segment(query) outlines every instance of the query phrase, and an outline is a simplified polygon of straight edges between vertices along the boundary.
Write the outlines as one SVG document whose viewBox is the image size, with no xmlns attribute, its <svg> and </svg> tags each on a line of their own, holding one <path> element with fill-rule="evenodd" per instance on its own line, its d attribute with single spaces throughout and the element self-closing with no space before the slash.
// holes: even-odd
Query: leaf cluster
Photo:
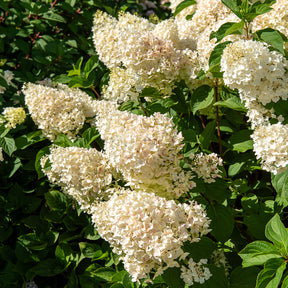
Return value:
<svg viewBox="0 0 288 288">
<path fill-rule="evenodd" d="M 253 152 L 252 131 L 247 123 L 246 109 L 237 92 L 229 89 L 221 84 L 220 62 L 223 51 L 230 42 L 223 42 L 228 35 L 242 33 L 254 18 L 269 11 L 275 1 L 269 0 L 248 5 L 248 0 L 222 0 L 241 20 L 237 23 L 225 23 L 218 30 L 211 33 L 211 39 L 216 38 L 218 43 L 209 57 L 209 72 L 213 77 L 213 85 L 203 85 L 190 92 L 184 81 L 177 83 L 171 97 L 163 99 L 155 88 L 145 88 L 137 101 L 124 102 L 119 109 L 149 116 L 156 112 L 167 113 L 184 137 L 183 158 L 183 169 L 187 169 L 186 162 L 191 153 L 216 153 L 223 158 L 222 177 L 209 184 L 195 177 L 196 186 L 182 201 L 195 200 L 204 206 L 211 221 L 211 232 L 198 243 L 185 243 L 183 249 L 195 260 L 210 259 L 208 266 L 213 276 L 202 285 L 195 283 L 193 287 L 220 288 L 242 288 L 287 287 L 288 280 L 286 265 L 288 254 L 287 224 L 288 190 L 288 172 L 274 176 L 262 170 Z M 145 282 L 133 283 L 118 257 L 113 253 L 108 243 L 101 239 L 88 216 L 80 210 L 76 202 L 61 192 L 59 187 L 49 182 L 41 169 L 40 158 L 49 152 L 52 143 L 44 138 L 28 115 L 26 121 L 13 130 L 0 125 L 0 145 L 4 152 L 4 160 L 0 164 L 0 288 L 23 287 L 26 282 L 33 279 L 40 288 L 57 287 L 111 287 L 115 288 L 162 287 L 180 288 L 185 286 L 178 267 L 168 269 L 151 284 Z M 145 17 L 147 10 L 136 1 L 67 0 L 63 1 L 0 1 L 0 72 L 11 69 L 16 77 L 13 85 L 9 87 L 0 79 L 0 85 L 7 88 L 6 94 L 0 94 L 0 109 L 20 103 L 24 107 L 24 98 L 19 92 L 24 82 L 35 82 L 47 78 L 83 89 L 94 98 L 100 98 L 101 88 L 109 82 L 109 70 L 99 60 L 92 43 L 91 28 L 94 14 L 98 8 L 116 17 L 120 11 L 136 12 Z M 73 146 L 103 150 L 103 142 L 97 130 L 86 123 L 75 142 L 60 134 L 53 144 L 65 147 Z M 267 28 L 254 33 L 255 40 L 268 43 L 271 49 L 288 56 L 282 45 L 288 40 L 277 30 Z M 229 263 L 228 277 L 224 266 L 219 267 L 211 260 L 214 250 L 224 251 Z M 171 14 L 154 2 L 154 11 L 160 19 L 164 19 Z M 179 4 L 175 11 L 174 16 L 190 5 L 194 5 L 196 1 L 186 0 Z M 278 114 L 287 115 L 286 102 L 272 106 Z M 207 75 L 201 70 L 197 79 L 202 80 Z"/>
</svg>

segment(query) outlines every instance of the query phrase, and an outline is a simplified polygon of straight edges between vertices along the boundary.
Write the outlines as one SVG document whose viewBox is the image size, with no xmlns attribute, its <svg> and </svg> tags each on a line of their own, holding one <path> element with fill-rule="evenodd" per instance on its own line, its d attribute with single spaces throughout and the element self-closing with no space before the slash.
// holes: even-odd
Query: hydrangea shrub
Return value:
<svg viewBox="0 0 288 288">
<path fill-rule="evenodd" d="M 139 1 L 67 1 L 62 3 L 55 1 L 24 2 L 0 1 L 0 20 L 4 25 L 0 29 L 4 36 L 0 49 L 4 56 L 0 60 L 0 201 L 2 209 L 0 213 L 0 287 L 85 287 L 138 288 L 143 287 L 270 288 L 287 286 L 288 235 L 286 214 L 288 205 L 287 184 L 288 64 L 288 6 L 285 0 L 231 0 Z"/>
</svg>

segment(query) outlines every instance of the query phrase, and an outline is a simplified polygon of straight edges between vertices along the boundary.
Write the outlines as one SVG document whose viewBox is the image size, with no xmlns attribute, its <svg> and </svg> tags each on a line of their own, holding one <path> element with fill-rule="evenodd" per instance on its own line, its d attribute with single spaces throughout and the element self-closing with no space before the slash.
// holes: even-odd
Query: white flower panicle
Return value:
<svg viewBox="0 0 288 288">
<path fill-rule="evenodd" d="M 86 118 L 95 116 L 95 106 L 97 105 L 97 101 L 92 99 L 89 95 L 77 88 L 70 88 L 66 85 L 59 84 L 55 87 L 46 86 L 29 83 L 24 85 L 23 90 L 25 97 L 25 101 L 28 107 L 30 113 L 33 120 L 42 131 L 43 135 L 52 141 L 61 133 L 66 134 L 71 139 L 75 139 L 77 134 L 84 124 Z"/>
<path fill-rule="evenodd" d="M 245 101 L 245 107 L 248 109 L 246 115 L 248 118 L 248 122 L 252 123 L 251 124 L 251 128 L 254 129 L 259 126 L 264 126 L 269 124 L 269 119 L 272 118 L 276 118 L 276 114 L 275 116 L 272 109 L 266 109 L 262 104 L 257 102 L 256 100 L 251 100 L 253 101 Z"/>
<path fill-rule="evenodd" d="M 287 100 L 288 96 L 288 76 L 287 78 L 288 61 L 278 52 L 274 51 L 270 51 L 266 44 L 251 40 L 240 40 L 230 44 L 224 49 L 221 61 L 221 71 L 224 72 L 223 77 L 225 85 L 232 89 L 238 89 L 242 101 L 252 101 L 254 100 L 264 105 L 270 103 L 271 101 L 276 102 L 282 99 Z"/>
<path fill-rule="evenodd" d="M 288 37 L 288 9 L 287 0 L 277 0 L 275 4 L 272 5 L 273 10 L 267 13 L 258 16 L 253 20 L 252 31 L 255 32 L 255 31 L 267 28 L 272 28 L 278 30 L 282 33 L 287 37 Z"/>
<path fill-rule="evenodd" d="M 118 21 L 105 13 L 98 11 L 95 16 L 93 30 L 93 39 L 95 47 L 100 59 L 109 68 L 124 67 L 130 72 L 132 70 L 134 74 L 131 81 L 135 78 L 135 73 L 140 79 L 142 89 L 151 86 L 158 89 L 164 96 L 170 96 L 174 87 L 174 82 L 180 80 L 180 70 L 195 63 L 190 61 L 196 57 L 191 57 L 192 50 L 187 51 L 185 41 L 179 40 L 177 26 L 172 19 L 163 21 L 156 25 L 151 23 L 147 20 L 128 13 L 121 13 Z M 117 83 L 112 80 L 112 85 L 116 84 L 108 90 L 114 90 Z M 121 84 L 118 83 L 117 91 L 121 90 Z M 128 87 L 124 85 L 123 95 Z M 109 99 L 112 100 L 111 93 Z M 192 46 L 195 48 L 195 42 Z"/>
<path fill-rule="evenodd" d="M 185 265 L 181 266 L 181 273 L 180 277 L 182 278 L 184 282 L 190 286 L 191 286 L 195 283 L 203 284 L 206 281 L 210 279 L 212 275 L 208 267 L 204 266 L 208 263 L 208 259 L 200 259 L 199 263 L 195 262 L 191 257 L 188 262 L 188 269 Z"/>
<path fill-rule="evenodd" d="M 105 86 L 102 92 L 103 98 L 109 101 L 127 101 L 132 100 L 137 101 L 140 94 L 143 89 L 143 86 L 141 81 L 141 77 L 131 69 L 125 69 L 117 67 L 115 68 L 111 68 L 110 78 L 109 81 L 108 86 Z"/>
<path fill-rule="evenodd" d="M 195 202 L 180 204 L 176 204 L 175 200 L 168 200 L 164 198 L 156 196 L 152 193 L 147 193 L 140 191 L 133 191 L 123 189 L 115 190 L 109 201 L 101 203 L 94 207 L 95 211 L 92 215 L 92 219 L 100 236 L 111 244 L 114 253 L 121 255 L 125 268 L 132 277 L 132 282 L 147 277 L 152 270 L 158 275 L 162 274 L 164 270 L 170 267 L 180 267 L 176 260 L 188 256 L 181 248 L 185 241 L 198 242 L 201 236 L 208 233 L 210 221 L 202 207 Z"/>
<path fill-rule="evenodd" d="M 75 198 L 81 206 L 82 209 L 86 211 L 90 211 L 90 206 L 95 205 L 95 201 L 100 201 L 104 199 L 108 199 L 109 193 L 108 188 L 112 181 L 112 176 L 109 163 L 104 154 L 92 148 L 66 147 L 66 148 L 54 146 L 50 149 L 50 154 L 41 159 L 41 164 L 43 171 L 47 176 L 50 182 L 54 183 L 60 186 L 64 192 Z M 45 165 L 48 159 L 51 166 L 50 170 L 45 169 Z"/>
<path fill-rule="evenodd" d="M 204 0 L 199 0 L 196 4 L 192 5 L 180 12 L 176 17 L 175 22 L 178 28 L 178 34 L 181 41 L 187 45 L 186 47 L 190 49 L 192 43 L 196 44 L 196 49 L 198 56 L 198 62 L 199 60 L 198 68 L 207 71 L 209 66 L 208 63 L 209 57 L 211 52 L 216 45 L 216 39 L 209 40 L 211 32 L 217 30 L 220 26 L 226 22 L 237 22 L 240 20 L 219 0 L 212 0 L 208 1 Z M 172 11 L 182 1 L 171 1 Z M 192 19 L 186 21 L 186 16 L 193 14 Z"/>
<path fill-rule="evenodd" d="M 26 114 L 24 108 L 20 107 L 6 107 L 2 113 L 4 118 L 5 119 L 1 119 L 1 123 L 5 123 L 6 121 L 5 127 L 8 128 L 16 128 L 17 123 L 18 124 L 22 124 L 25 120 L 26 118 Z"/>
<path fill-rule="evenodd" d="M 210 183 L 215 182 L 215 178 L 220 177 L 221 179 L 222 175 L 221 176 L 222 171 L 217 167 L 222 166 L 223 166 L 223 162 L 222 158 L 218 157 L 216 153 L 206 154 L 205 156 L 202 152 L 198 154 L 192 154 L 188 157 L 192 160 L 192 162 L 190 166 L 191 170 L 196 173 L 198 177 L 202 178 L 206 183 Z"/>
<path fill-rule="evenodd" d="M 233 13 L 219 0 L 212 0 L 208 1 L 202 0 L 198 0 L 197 3 L 186 8 L 178 14 L 176 16 L 176 22 L 178 26 L 180 38 L 182 39 L 187 38 L 192 38 L 197 39 L 206 28 L 210 27 L 219 21 L 226 19 L 229 16 Z M 175 0 L 170 0 L 171 4 L 170 7 L 174 13 L 176 6 L 183 1 Z M 192 19 L 186 20 L 186 16 L 193 15 Z"/>
<path fill-rule="evenodd" d="M 130 54 L 134 44 L 133 41 L 139 40 L 141 34 L 145 34 L 145 32 L 153 30 L 154 24 L 150 23 L 148 20 L 128 13 L 119 15 L 119 20 L 116 19 L 104 12 L 98 10 L 95 15 L 92 29 L 93 35 L 93 41 L 100 60 L 109 68 L 120 67 L 122 63 L 126 66 L 129 60 L 133 62 L 133 56 L 137 58 L 135 54 Z"/>
<path fill-rule="evenodd" d="M 263 169 L 276 175 L 276 174 L 281 173 L 287 170 L 288 158 L 288 124 L 284 125 L 280 123 L 275 124 L 270 124 L 266 126 L 261 126 L 257 127 L 251 137 L 254 141 L 253 148 L 257 159 L 261 159 L 261 166 Z"/>
<path fill-rule="evenodd" d="M 180 163 L 181 157 L 178 152 L 183 148 L 182 142 L 183 137 L 176 129 L 172 120 L 165 115 L 157 113 L 149 117 L 134 114 L 124 111 L 113 111 L 113 113 L 104 113 L 105 107 L 103 111 L 96 116 L 96 125 L 102 138 L 105 142 L 104 148 L 107 156 L 110 162 L 116 169 L 122 173 L 124 178 L 133 189 L 138 189 L 156 193 L 161 196 L 169 198 L 178 198 L 184 193 L 193 188 L 195 184 L 191 179 L 192 177 L 190 172 L 186 172 L 181 168 Z M 100 100 L 99 105 L 102 101 L 107 107 L 107 102 Z"/>
</svg>

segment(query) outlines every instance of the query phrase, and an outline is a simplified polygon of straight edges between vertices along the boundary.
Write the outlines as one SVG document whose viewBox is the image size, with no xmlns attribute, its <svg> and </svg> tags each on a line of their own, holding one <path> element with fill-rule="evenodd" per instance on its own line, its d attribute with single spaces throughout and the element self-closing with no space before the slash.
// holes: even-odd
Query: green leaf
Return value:
<svg viewBox="0 0 288 288">
<path fill-rule="evenodd" d="M 74 253 L 72 247 L 67 243 L 61 243 L 56 247 L 55 252 L 55 257 L 59 260 L 64 263 L 68 263 L 68 262 L 73 260 L 74 258 Z"/>
<path fill-rule="evenodd" d="M 238 162 L 231 164 L 228 169 L 228 175 L 231 177 L 233 177 L 239 173 L 242 172 L 245 166 L 246 162 Z"/>
<path fill-rule="evenodd" d="M 77 87 L 84 88 L 88 88 L 92 86 L 92 85 L 87 79 L 82 77 L 83 76 L 74 76 L 70 81 L 68 86 L 71 88 L 75 88 Z"/>
<path fill-rule="evenodd" d="M 73 65 L 73 70 L 71 70 L 69 71 L 67 76 L 80 76 L 81 74 L 81 69 L 83 61 L 83 57 L 80 57 L 77 61 L 75 65 Z"/>
<path fill-rule="evenodd" d="M 99 62 L 98 56 L 94 55 L 95 56 L 91 56 L 85 65 L 84 68 L 85 77 L 88 78 L 89 74 L 98 66 Z"/>
<path fill-rule="evenodd" d="M 0 76 L 0 86 L 1 86 L 7 89 L 9 88 L 9 86 L 6 81 L 4 77 L 3 78 L 1 74 Z"/>
<path fill-rule="evenodd" d="M 211 142 L 217 141 L 215 134 L 216 122 L 214 119 L 213 121 L 209 122 L 206 126 L 202 133 L 200 134 L 199 139 L 201 143 L 202 148 L 204 149 L 208 149 Z"/>
<path fill-rule="evenodd" d="M 73 271 L 69 271 L 69 276 L 67 284 L 68 285 L 64 287 L 66 288 L 79 288 L 78 278 L 76 274 L 75 270 L 71 270 Z"/>
<path fill-rule="evenodd" d="M 43 131 L 37 130 L 21 136 L 15 139 L 15 143 L 18 149 L 24 149 L 30 146 L 31 145 L 39 142 L 44 140 L 46 139 L 42 136 L 42 132 Z"/>
<path fill-rule="evenodd" d="M 264 211 L 263 208 L 263 204 L 265 203 L 259 203 L 259 212 L 257 213 L 251 213 L 251 214 L 245 211 L 244 218 L 244 223 L 247 227 L 248 229 L 248 233 L 254 237 L 259 240 L 266 240 L 265 233 L 265 228 L 267 223 L 273 216 L 274 212 L 270 211 Z"/>
<path fill-rule="evenodd" d="M 241 111 L 245 112 L 248 110 L 245 107 L 244 103 L 241 102 L 240 98 L 236 96 L 232 96 L 232 97 L 227 99 L 223 101 L 219 101 L 215 103 L 214 102 L 214 106 L 218 106 L 232 109 L 237 111 Z"/>
<path fill-rule="evenodd" d="M 68 135 L 62 134 L 61 134 L 57 136 L 56 140 L 54 140 L 54 144 L 62 147 L 69 147 L 74 146 L 74 143 L 66 136 Z"/>
<path fill-rule="evenodd" d="M 0 125 L 0 136 L 1 138 L 6 136 L 10 131 L 12 129 L 8 128 L 4 128 L 6 127 L 4 125 Z M 0 77 L 1 79 L 1 75 Z M 0 85 L 1 87 L 1 83 Z"/>
<path fill-rule="evenodd" d="M 114 269 L 107 267 L 102 267 L 95 270 L 93 269 L 89 270 L 89 266 L 88 269 L 85 271 L 89 271 L 93 277 L 94 277 L 99 280 L 112 281 L 113 276 L 117 273 Z"/>
<path fill-rule="evenodd" d="M 197 284 L 199 285 L 194 287 L 200 288 L 205 287 L 205 283 L 207 288 L 226 288 L 230 287 L 229 284 L 227 280 L 227 276 L 225 275 L 225 271 L 223 267 L 218 267 L 214 265 L 208 265 L 208 267 L 212 275 L 212 277 L 210 278 L 202 284 L 198 283 Z M 195 282 L 192 287 L 196 284 Z"/>
<path fill-rule="evenodd" d="M 225 5 L 237 16 L 241 19 L 242 19 L 242 13 L 240 11 L 239 3 L 236 3 L 239 1 L 231 0 L 221 0 L 221 2 Z M 242 4 L 242 1 L 239 2 Z"/>
<path fill-rule="evenodd" d="M 282 54 L 285 55 L 284 49 L 283 49 L 285 41 L 287 41 L 287 39 L 283 34 L 278 31 L 271 28 L 267 28 L 265 29 L 256 31 L 256 33 L 260 40 L 264 41 L 269 44 L 278 51 Z"/>
<path fill-rule="evenodd" d="M 277 259 L 271 259 L 264 265 L 264 269 L 259 273 L 257 278 L 256 287 L 254 288 L 273 288 L 278 287 L 278 286 L 280 282 L 287 263 L 286 262 L 285 264 L 284 259 L 275 258 Z"/>
<path fill-rule="evenodd" d="M 29 249 L 21 243 L 20 242 L 16 242 L 15 253 L 16 256 L 18 260 L 19 260 L 23 263 L 33 263 L 38 262 L 40 261 L 39 257 L 40 256 L 35 253 L 34 253 Z"/>
<path fill-rule="evenodd" d="M 254 4 L 249 7 L 248 12 L 245 16 L 245 18 L 248 22 L 252 22 L 254 18 L 255 18 L 260 15 L 264 14 L 272 10 L 273 8 L 270 6 L 277 2 L 274 0 L 265 0 L 264 4 L 259 1 L 255 2 Z"/>
<path fill-rule="evenodd" d="M 222 39 L 229 35 L 234 34 L 241 34 L 241 29 L 243 29 L 244 25 L 244 21 L 240 21 L 242 22 L 227 22 L 222 25 L 221 26 L 216 32 L 212 32 L 210 35 L 210 40 L 214 38 L 218 39 L 216 43 L 220 42 Z"/>
<path fill-rule="evenodd" d="M 103 254 L 103 253 L 100 246 L 94 243 L 80 242 L 79 244 L 80 250 L 83 255 L 88 258 L 97 258 Z M 100 254 L 99 252 L 100 250 Z"/>
<path fill-rule="evenodd" d="M 89 147 L 90 144 L 99 137 L 100 137 L 100 135 L 97 129 L 98 128 L 92 127 L 87 129 L 86 129 L 82 136 L 84 138 L 84 142 L 85 148 Z"/>
<path fill-rule="evenodd" d="M 200 241 L 191 243 L 192 242 L 185 242 L 182 248 L 184 252 L 189 252 L 189 257 L 192 257 L 196 262 L 200 261 L 200 259 L 207 259 L 211 257 L 211 255 L 216 248 L 216 244 L 209 238 L 204 236 L 205 237 L 201 237 Z"/>
<path fill-rule="evenodd" d="M 157 89 L 153 87 L 147 87 L 143 89 L 139 97 L 146 97 L 157 98 L 161 99 L 162 98 Z"/>
<path fill-rule="evenodd" d="M 40 205 L 42 201 L 43 200 L 37 197 L 31 196 L 25 196 L 24 201 L 23 209 L 23 213 L 28 214 L 30 214 L 36 211 L 37 207 L 38 209 Z"/>
<path fill-rule="evenodd" d="M 227 241 L 231 235 L 234 227 L 234 221 L 233 216 L 229 208 L 219 204 L 215 205 L 212 205 L 208 206 L 207 214 L 208 216 L 212 221 L 210 225 L 211 230 L 212 229 L 211 233 L 218 241 L 223 242 L 223 243 Z M 225 227 L 225 229 L 222 228 Z"/>
<path fill-rule="evenodd" d="M 38 175 L 38 179 L 39 179 L 45 176 L 45 175 L 42 170 L 42 168 L 40 162 L 41 159 L 44 155 L 49 154 L 49 150 L 50 151 L 48 146 L 45 147 L 39 150 L 36 156 L 35 163 L 35 169 Z"/>
<path fill-rule="evenodd" d="M 196 143 L 197 141 L 197 134 L 195 130 L 193 129 L 186 129 L 188 130 L 183 130 L 182 133 L 183 138 L 184 138 L 183 142 L 186 143 Z"/>
<path fill-rule="evenodd" d="M 66 23 L 67 22 L 65 18 L 58 14 L 52 12 L 48 12 L 48 13 L 43 14 L 42 18 L 43 16 L 43 18 L 48 20 L 62 23 Z"/>
<path fill-rule="evenodd" d="M 18 237 L 18 241 L 24 245 L 25 246 L 32 250 L 43 250 L 47 248 L 48 242 L 47 241 L 43 241 L 34 233 L 27 233 L 29 234 L 24 234 Z"/>
<path fill-rule="evenodd" d="M 0 3 L 0 8 L 6 11 L 10 10 L 9 9 L 9 8 L 3 0 L 1 0 Z"/>
<path fill-rule="evenodd" d="M 255 287 L 257 275 L 259 273 L 260 269 L 257 267 L 253 267 L 243 268 L 238 266 L 231 272 L 230 277 L 230 281 L 231 287 L 229 288 L 248 288 Z"/>
<path fill-rule="evenodd" d="M 281 221 L 279 215 L 275 213 L 275 216 L 267 223 L 265 231 L 265 236 L 266 236 L 268 240 L 272 241 L 276 247 L 280 250 L 282 255 L 286 257 L 288 256 L 288 232 L 287 230 Z"/>
<path fill-rule="evenodd" d="M 124 270 L 122 270 L 120 271 L 112 277 L 112 281 L 115 282 L 123 282 L 124 278 L 126 275 L 127 274 L 129 274 Z"/>
<path fill-rule="evenodd" d="M 131 277 L 127 272 L 123 279 L 122 283 L 124 287 L 125 288 L 135 288 L 138 286 L 135 286 L 134 281 L 133 283 Z"/>
<path fill-rule="evenodd" d="M 195 115 L 196 112 L 202 109 L 206 108 L 212 104 L 214 99 L 214 92 L 213 88 L 207 85 L 203 85 L 203 86 L 198 87 L 194 92 L 191 98 L 191 106 L 193 114 Z"/>
<path fill-rule="evenodd" d="M 8 203 L 4 206 L 6 206 L 5 208 L 11 211 L 13 211 L 19 209 L 24 203 L 24 198 L 23 188 L 16 182 L 10 189 L 6 199 L 8 200 Z M 13 183 L 12 181 L 11 185 Z"/>
<path fill-rule="evenodd" d="M 272 174 L 271 179 L 272 184 L 275 189 L 277 193 L 277 195 L 275 201 L 279 204 L 284 208 L 288 206 L 288 170 L 285 171 L 285 172 L 275 175 Z"/>
<path fill-rule="evenodd" d="M 47 203 L 49 207 L 53 210 L 58 210 L 62 211 L 66 210 L 67 204 L 67 198 L 65 194 L 56 190 L 53 190 L 46 193 L 45 194 L 46 203 Z"/>
<path fill-rule="evenodd" d="M 192 191 L 201 194 L 206 198 L 204 199 L 209 199 L 213 201 L 217 201 L 219 204 L 226 200 L 228 195 L 228 186 L 226 182 L 221 179 L 218 179 L 214 182 L 210 183 L 206 183 L 201 179 L 195 179 L 196 185 L 195 189 L 194 187 Z"/>
<path fill-rule="evenodd" d="M 59 75 L 58 75 L 54 78 L 52 79 L 56 82 L 66 84 L 70 82 L 71 78 L 65 74 L 61 74 Z"/>
<path fill-rule="evenodd" d="M 223 53 L 223 51 L 226 47 L 227 45 L 231 43 L 231 41 L 226 41 L 215 46 L 213 50 L 210 55 L 209 60 L 209 68 L 208 72 L 211 72 L 215 78 L 222 78 L 222 72 L 220 72 L 220 67 L 221 57 Z"/>
<path fill-rule="evenodd" d="M 281 288 L 287 288 L 288 286 L 288 274 L 284 279 L 282 283 L 282 284 Z"/>
<path fill-rule="evenodd" d="M 101 237 L 100 236 L 97 231 L 95 227 L 91 224 L 90 224 L 83 229 L 84 234 L 83 237 L 89 240 L 97 240 Z"/>
<path fill-rule="evenodd" d="M 35 274 L 43 277 L 49 277 L 54 276 L 61 273 L 65 268 L 65 266 L 57 259 L 52 258 L 48 258 L 44 260 L 43 260 L 36 265 L 36 266 L 29 270 Z"/>
<path fill-rule="evenodd" d="M 281 258 L 281 256 L 279 252 L 276 247 L 272 244 L 268 242 L 264 241 L 255 241 L 253 242 L 248 244 L 244 249 L 239 252 L 239 256 L 242 258 L 243 262 L 243 267 L 246 267 L 258 265 L 262 265 L 268 261 L 269 259 L 276 258 Z"/>
<path fill-rule="evenodd" d="M 242 2 L 240 6 L 240 13 L 245 16 L 244 17 L 246 20 L 245 15 L 248 13 L 250 4 L 249 1 L 251 0 L 242 0 Z M 239 5 L 238 6 L 239 8 Z"/>
<path fill-rule="evenodd" d="M 248 130 L 241 130 L 235 133 L 229 138 L 228 143 L 232 146 L 232 150 L 241 152 L 245 152 L 248 150 L 253 149 L 253 141 L 250 137 L 250 136 L 252 133 L 252 131 Z"/>
<path fill-rule="evenodd" d="M 176 8 L 174 13 L 173 14 L 174 17 L 178 14 L 184 9 L 188 7 L 197 3 L 196 1 L 192 0 L 186 0 L 184 1 L 179 4 L 178 5 Z"/>
<path fill-rule="evenodd" d="M 115 283 L 111 285 L 110 288 L 124 288 L 124 286 L 120 283 Z"/>
<path fill-rule="evenodd" d="M 9 162 L 13 165 L 13 167 L 8 176 L 8 178 L 11 178 L 17 171 L 22 165 L 20 158 L 15 158 L 14 160 L 13 158 L 13 163 Z"/>
<path fill-rule="evenodd" d="M 0 147 L 2 147 L 5 152 L 10 156 L 11 156 L 13 152 L 17 150 L 17 145 L 16 147 L 15 140 L 11 137 L 1 137 L 0 140 Z"/>
<path fill-rule="evenodd" d="M 171 268 L 169 268 L 165 270 L 162 276 L 162 277 L 167 285 L 171 288 L 184 288 L 185 284 L 181 277 L 180 278 L 181 273 L 180 269 L 175 267 Z"/>
<path fill-rule="evenodd" d="M 245 212 L 252 213 L 258 213 L 259 207 L 258 203 L 258 199 L 256 195 L 251 193 L 250 193 L 247 195 L 242 197 L 241 200 L 241 204 Z"/>
</svg>

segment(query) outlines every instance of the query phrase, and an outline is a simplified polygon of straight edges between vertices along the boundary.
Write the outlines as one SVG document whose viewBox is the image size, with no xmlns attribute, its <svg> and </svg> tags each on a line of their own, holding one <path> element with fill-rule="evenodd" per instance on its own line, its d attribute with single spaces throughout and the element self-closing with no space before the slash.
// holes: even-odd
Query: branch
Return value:
<svg viewBox="0 0 288 288">
<path fill-rule="evenodd" d="M 219 115 L 219 109 L 217 105 L 216 108 L 216 117 L 217 131 L 219 146 L 219 153 L 222 159 L 223 154 L 222 147 L 222 142 L 220 130 Z M 214 92 L 215 102 L 219 101 L 218 100 L 218 79 L 215 80 Z"/>
<path fill-rule="evenodd" d="M 97 98 L 101 99 L 101 96 L 100 95 L 97 91 L 94 86 L 91 86 L 92 91 L 96 94 Z"/>
<path fill-rule="evenodd" d="M 115 10 L 115 15 L 118 19 L 117 14 L 120 7 L 121 0 L 117 0 Z"/>
<path fill-rule="evenodd" d="M 143 105 L 140 99 L 140 97 L 138 97 L 138 102 L 142 111 L 143 111 L 146 117 L 148 117 L 148 114 Z"/>
</svg>

